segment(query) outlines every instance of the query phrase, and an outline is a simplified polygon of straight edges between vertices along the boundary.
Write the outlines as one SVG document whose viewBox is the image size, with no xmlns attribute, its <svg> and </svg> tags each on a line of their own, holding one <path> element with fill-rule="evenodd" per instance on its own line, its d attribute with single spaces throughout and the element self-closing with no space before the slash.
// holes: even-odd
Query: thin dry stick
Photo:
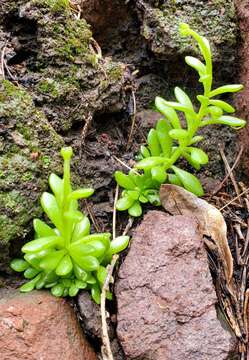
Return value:
<svg viewBox="0 0 249 360">
<path fill-rule="evenodd" d="M 82 147 L 85 146 L 85 141 L 88 131 L 89 128 L 92 122 L 92 115 L 89 113 L 88 113 L 85 119 L 85 123 L 82 129 L 80 137 L 80 153 L 79 155 L 81 160 L 82 156 Z"/>
<path fill-rule="evenodd" d="M 127 150 L 129 149 L 132 139 L 134 131 L 136 119 L 136 111 L 137 113 L 136 106 L 136 100 L 134 91 L 132 89 L 132 93 L 133 107 L 132 117 L 131 115 L 132 120 L 131 129 L 129 135 L 127 144 L 126 149 Z"/>
<path fill-rule="evenodd" d="M 84 201 L 86 209 L 90 217 L 95 229 L 98 233 L 101 232 L 100 226 L 99 225 L 93 213 L 91 206 L 87 201 L 87 200 Z"/>
<path fill-rule="evenodd" d="M 230 169 L 227 174 L 223 180 L 216 188 L 213 192 L 212 195 L 213 196 L 219 192 L 222 188 L 224 184 L 230 176 L 237 165 L 240 159 L 243 152 L 244 148 L 245 147 L 241 146 L 240 150 L 233 165 Z"/>
<path fill-rule="evenodd" d="M 126 164 L 121 160 L 114 155 L 112 155 L 114 159 L 118 162 L 123 166 L 129 170 L 133 170 L 136 175 L 140 175 L 137 171 L 133 169 L 129 166 Z"/>
<path fill-rule="evenodd" d="M 111 264 L 107 266 L 107 275 L 102 289 L 101 296 L 101 309 L 102 331 L 102 344 L 101 351 L 103 360 L 114 360 L 113 357 L 111 349 L 106 318 L 106 293 L 109 289 L 109 285 L 112 279 L 112 275 L 117 261 L 119 259 L 119 255 L 115 254 L 112 259 Z M 125 229 L 122 235 L 126 235 L 131 227 L 132 227 L 133 222 L 133 218 L 129 218 L 128 222 Z"/>
<path fill-rule="evenodd" d="M 4 63 L 5 52 L 7 45 L 7 41 L 3 48 L 1 52 L 1 74 L 3 78 L 4 80 L 5 78 L 5 70 L 4 66 L 5 68 Z"/>
<path fill-rule="evenodd" d="M 117 238 L 116 237 L 116 204 L 118 200 L 119 190 L 119 185 L 116 186 L 114 201 L 113 210 L 113 239 Z"/>
<path fill-rule="evenodd" d="M 225 208 L 231 204 L 236 200 L 248 192 L 249 192 L 249 189 L 248 188 L 246 189 L 240 194 L 234 198 L 218 210 L 220 210 L 220 211 L 225 209 Z"/>
<path fill-rule="evenodd" d="M 229 174 L 229 176 L 233 184 L 236 194 L 239 195 L 240 191 L 232 171 L 231 170 L 230 166 L 225 155 L 224 150 L 221 146 L 220 148 L 220 153 L 225 166 L 228 174 Z"/>
</svg>

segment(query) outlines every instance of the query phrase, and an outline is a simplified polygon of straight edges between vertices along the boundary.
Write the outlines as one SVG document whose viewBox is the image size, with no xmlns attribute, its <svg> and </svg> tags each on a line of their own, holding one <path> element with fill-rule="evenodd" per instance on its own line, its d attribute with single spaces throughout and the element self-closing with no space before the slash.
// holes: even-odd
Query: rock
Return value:
<svg viewBox="0 0 249 360">
<path fill-rule="evenodd" d="M 243 84 L 245 88 L 242 92 L 236 95 L 236 106 L 238 111 L 237 114 L 242 118 L 248 121 L 249 119 L 249 50 L 248 46 L 249 38 L 249 17 L 248 0 L 237 0 L 235 1 L 238 17 L 241 37 L 242 39 L 241 45 L 239 51 L 240 67 L 239 82 Z M 245 128 L 240 131 L 240 143 L 244 146 L 244 151 L 242 159 L 241 158 L 245 173 L 248 177 L 249 173 L 249 127 L 248 124 Z"/>
<path fill-rule="evenodd" d="M 119 277 L 115 289 L 117 299 L 118 311 L 117 318 L 118 322 L 117 329 L 118 338 L 128 359 L 145 360 L 185 360 L 224 360 L 234 353 L 234 339 L 217 318 L 216 308 L 217 300 L 210 273 L 206 255 L 198 228 L 198 222 L 193 218 L 181 215 L 172 217 L 159 211 L 150 211 L 145 217 L 141 225 L 136 229 L 129 252 L 120 268 Z"/>
<path fill-rule="evenodd" d="M 96 341 L 101 344 L 102 342 L 102 324 L 101 320 L 100 307 L 94 302 L 92 300 L 88 292 L 82 291 L 78 297 L 78 304 L 79 310 L 82 320 L 84 330 L 91 339 L 96 343 Z M 115 335 L 114 326 L 109 317 L 107 320 L 108 331 L 111 344 L 112 353 L 115 360 L 125 360 L 124 355 L 121 347 Z"/>
<path fill-rule="evenodd" d="M 11 245 L 15 240 L 15 255 L 20 248 L 23 240 L 30 230 L 28 226 L 32 218 L 40 216 L 42 212 L 39 203 L 39 199 L 41 192 L 47 189 L 47 183 L 48 177 L 51 172 L 62 172 L 62 163 L 59 152 L 64 143 L 61 137 L 54 130 L 43 113 L 35 107 L 31 97 L 24 88 L 16 86 L 7 80 L 3 80 L 0 84 L 0 114 L 1 118 L 0 133 L 0 142 L 3 146 L 0 150 L 0 270 L 6 270 L 8 265 Z"/>
<path fill-rule="evenodd" d="M 96 360 L 96 356 L 86 340 L 80 328 L 73 310 L 65 300 L 51 296 L 48 292 L 36 291 L 29 294 L 21 294 L 16 290 L 10 290 L 7 294 L 5 289 L 0 291 L 0 334 L 1 360 L 22 360 L 26 359 L 33 360 L 41 359 L 52 360 Z"/>
</svg>

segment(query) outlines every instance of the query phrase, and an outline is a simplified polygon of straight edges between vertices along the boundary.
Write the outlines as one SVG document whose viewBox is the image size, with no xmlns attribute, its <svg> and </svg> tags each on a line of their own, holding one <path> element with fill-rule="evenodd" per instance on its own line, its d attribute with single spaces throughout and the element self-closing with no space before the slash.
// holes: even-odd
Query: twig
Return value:
<svg viewBox="0 0 249 360">
<path fill-rule="evenodd" d="M 118 200 L 119 189 L 119 185 L 116 186 L 114 201 L 113 210 L 113 239 L 117 238 L 116 237 L 116 204 Z"/>
<path fill-rule="evenodd" d="M 96 231 L 98 232 L 102 232 L 101 231 L 99 224 L 98 224 L 96 219 L 92 211 L 91 206 L 87 201 L 87 200 L 84 201 L 86 209 L 89 215 L 94 226 Z"/>
<path fill-rule="evenodd" d="M 237 165 L 240 159 L 244 149 L 243 145 L 240 149 L 240 150 L 233 165 L 230 169 L 227 174 L 223 180 L 216 188 L 213 192 L 211 196 L 213 197 L 216 194 L 221 190 L 224 184 L 230 176 Z"/>
<path fill-rule="evenodd" d="M 85 140 L 87 135 L 87 133 L 92 121 L 92 117 L 91 113 L 88 113 L 85 119 L 85 123 L 83 128 L 82 129 L 80 137 L 80 153 L 79 155 L 81 159 L 82 157 L 82 148 L 85 144 Z"/>
<path fill-rule="evenodd" d="M 129 170 L 133 170 L 136 175 L 141 175 L 140 173 L 135 170 L 131 168 L 131 167 L 126 164 L 121 160 L 114 155 L 112 155 L 114 159 L 118 162 L 123 166 Z"/>
<path fill-rule="evenodd" d="M 131 117 L 132 121 L 130 132 L 128 138 L 126 149 L 126 151 L 129 149 L 132 139 L 134 131 L 135 124 L 136 120 L 136 100 L 134 91 L 133 90 L 131 91 L 133 103 L 133 109 Z"/>
<path fill-rule="evenodd" d="M 236 181 L 232 171 L 225 155 L 224 150 L 221 146 L 220 148 L 220 153 L 226 169 L 227 170 L 227 174 L 229 174 L 229 176 L 233 184 L 236 194 L 239 195 L 240 191 L 239 193 L 239 188 Z"/>
<path fill-rule="evenodd" d="M 112 259 L 111 264 L 107 266 L 107 275 L 102 289 L 101 296 L 101 309 L 102 331 L 102 344 L 101 351 L 103 359 L 104 360 L 114 360 L 113 357 L 111 349 L 106 318 L 106 292 L 108 291 L 110 282 L 111 282 L 112 276 L 116 263 L 119 258 L 119 254 L 115 254 Z M 129 218 L 128 222 L 124 231 L 122 235 L 126 235 L 131 227 L 133 223 L 133 218 Z M 116 200 L 116 195 L 115 198 Z"/>
<path fill-rule="evenodd" d="M 5 66 L 4 62 L 5 52 L 7 45 L 8 42 L 6 42 L 1 52 L 1 74 L 4 80 L 5 80 Z"/>
<path fill-rule="evenodd" d="M 249 192 L 249 189 L 248 188 L 246 189 L 241 193 L 230 201 L 225 205 L 219 209 L 220 211 L 225 209 L 225 208 L 231 204 L 236 200 L 248 192 Z"/>
<path fill-rule="evenodd" d="M 106 311 L 105 307 L 106 303 L 106 293 L 108 290 L 114 268 L 119 257 L 116 253 L 113 257 L 110 265 L 107 266 L 107 275 L 102 289 L 101 296 L 101 308 L 102 330 L 102 344 L 101 351 L 103 359 L 104 360 L 114 360 L 111 349 L 106 318 Z"/>
</svg>

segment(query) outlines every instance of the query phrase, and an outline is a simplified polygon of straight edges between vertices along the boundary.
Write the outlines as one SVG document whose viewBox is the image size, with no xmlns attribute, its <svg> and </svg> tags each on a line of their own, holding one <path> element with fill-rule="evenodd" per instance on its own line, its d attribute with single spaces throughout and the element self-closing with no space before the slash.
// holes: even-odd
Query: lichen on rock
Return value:
<svg viewBox="0 0 249 360">
<path fill-rule="evenodd" d="M 60 171 L 60 161 L 58 155 L 58 151 L 63 144 L 63 140 L 54 130 L 48 122 L 43 113 L 36 109 L 29 94 L 22 88 L 16 86 L 7 80 L 1 80 L 0 85 L 0 115 L 1 119 L 0 136 L 0 251 L 0 266 L 1 270 L 6 268 L 10 244 L 13 240 L 24 239 L 29 230 L 27 226 L 33 217 L 41 215 L 41 211 L 38 200 L 40 193 L 46 189 L 48 176 L 51 171 Z"/>
</svg>

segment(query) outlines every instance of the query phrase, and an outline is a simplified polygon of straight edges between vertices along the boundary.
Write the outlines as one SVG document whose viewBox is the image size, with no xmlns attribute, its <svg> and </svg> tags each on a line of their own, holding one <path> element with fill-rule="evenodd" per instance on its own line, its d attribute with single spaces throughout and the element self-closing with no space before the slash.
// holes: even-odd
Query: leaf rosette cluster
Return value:
<svg viewBox="0 0 249 360">
<path fill-rule="evenodd" d="M 121 211 L 127 210 L 131 216 L 140 216 L 142 212 L 141 203 L 151 202 L 155 205 L 160 205 L 158 193 L 161 184 L 168 183 L 181 186 L 198 196 L 203 196 L 203 188 L 197 177 L 191 173 L 175 165 L 180 158 L 184 158 L 196 171 L 208 163 L 208 156 L 198 145 L 204 137 L 199 135 L 197 131 L 206 126 L 215 124 L 226 125 L 239 130 L 246 124 L 245 120 L 229 115 L 236 110 L 228 103 L 215 97 L 228 93 L 233 93 L 241 90 L 243 86 L 238 84 L 222 86 L 212 90 L 213 75 L 212 68 L 212 55 L 210 45 L 207 39 L 193 30 L 187 24 L 181 23 L 179 33 L 183 36 L 191 36 L 197 42 L 203 61 L 191 56 L 185 56 L 185 62 L 198 72 L 199 81 L 203 86 L 203 94 L 197 96 L 198 110 L 194 105 L 187 93 L 177 86 L 174 91 L 176 102 L 167 101 L 161 97 L 155 97 L 155 109 L 162 115 L 155 127 L 149 131 L 146 146 L 142 145 L 138 156 L 139 160 L 127 176 L 118 170 L 115 174 L 116 182 L 124 189 L 117 203 L 117 209 Z"/>
<path fill-rule="evenodd" d="M 20 272 L 24 272 L 24 277 L 30 280 L 19 289 L 23 292 L 28 292 L 34 289 L 49 288 L 54 296 L 76 296 L 80 289 L 85 289 L 90 290 L 93 299 L 100 304 L 100 295 L 107 273 L 106 267 L 111 261 L 113 254 L 120 252 L 126 248 L 129 240 L 129 236 L 121 236 L 111 241 L 111 233 L 103 233 L 91 234 L 90 231 L 91 226 L 88 217 L 78 209 L 78 200 L 89 197 L 93 194 L 94 190 L 90 188 L 84 188 L 72 190 L 70 175 L 70 161 L 72 154 L 72 147 L 61 149 L 61 154 L 64 160 L 64 174 L 62 178 L 52 173 L 49 178 L 49 184 L 53 194 L 44 191 L 41 197 L 41 205 L 45 213 L 52 224 L 51 226 L 39 219 L 34 219 L 33 223 L 35 232 L 35 239 L 25 244 L 22 248 L 24 255 L 24 259 L 15 259 L 10 263 L 13 270 Z M 107 293 L 107 297 L 111 299 L 111 293 Z"/>
</svg>

